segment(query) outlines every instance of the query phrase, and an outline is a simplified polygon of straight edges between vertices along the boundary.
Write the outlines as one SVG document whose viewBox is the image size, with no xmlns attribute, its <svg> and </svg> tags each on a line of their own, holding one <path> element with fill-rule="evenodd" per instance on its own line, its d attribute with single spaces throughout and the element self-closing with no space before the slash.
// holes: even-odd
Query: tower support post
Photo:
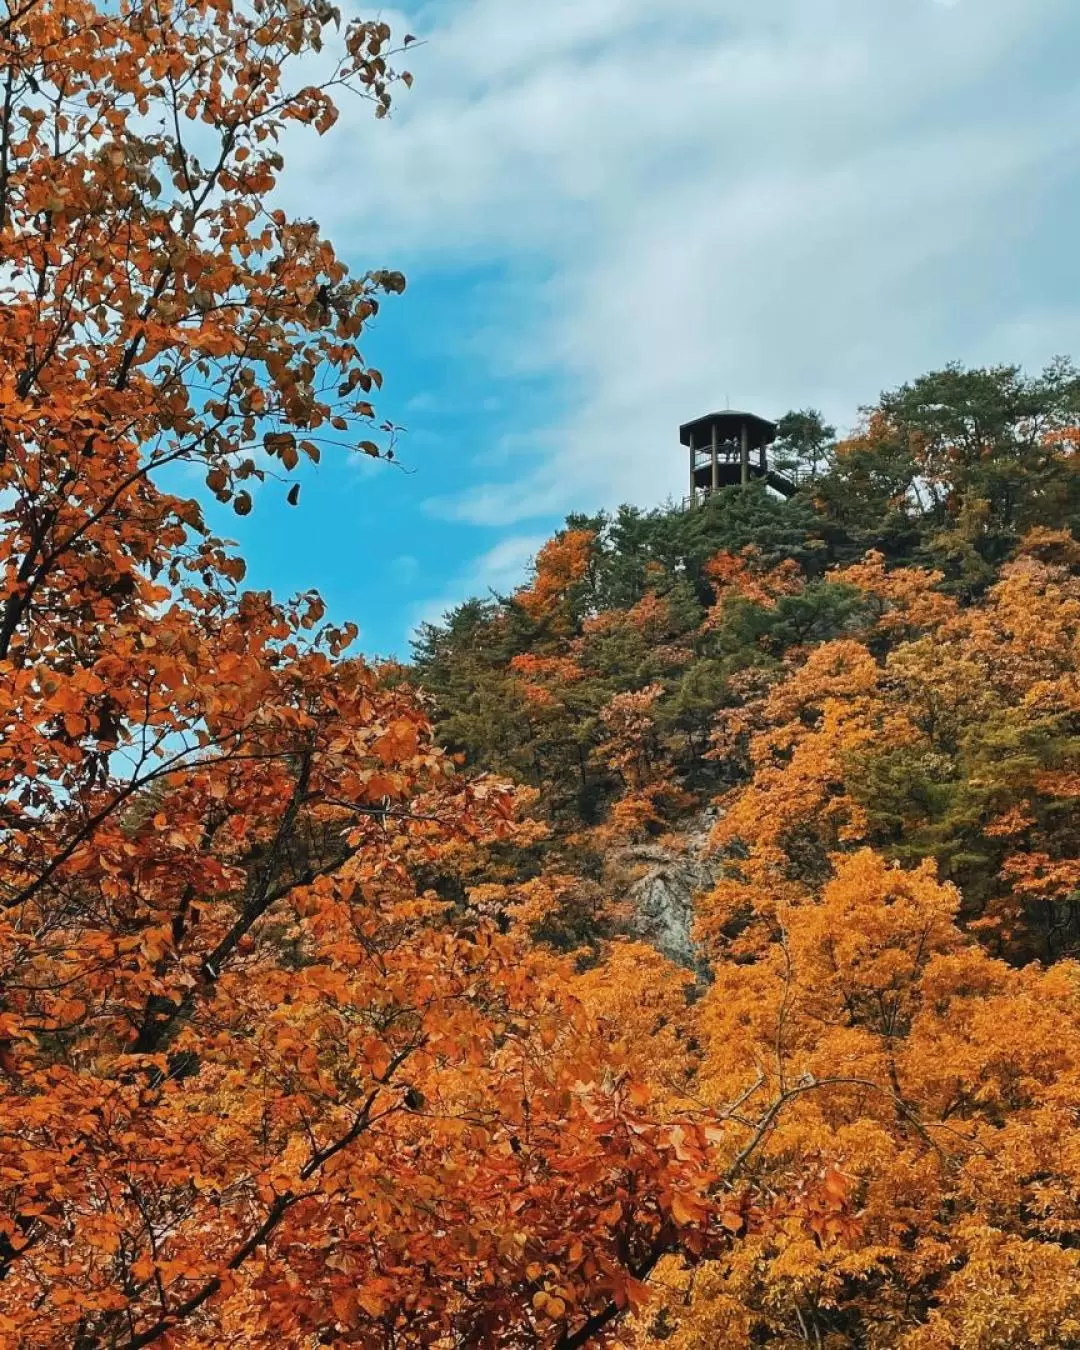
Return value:
<svg viewBox="0 0 1080 1350">
<path fill-rule="evenodd" d="M 749 481 L 749 425 L 744 421 L 741 428 L 741 455 L 740 478 L 741 485 L 745 486 Z"/>
<path fill-rule="evenodd" d="M 714 422 L 711 432 L 711 488 L 713 493 L 717 492 L 719 487 L 718 436 L 718 427 Z"/>
</svg>

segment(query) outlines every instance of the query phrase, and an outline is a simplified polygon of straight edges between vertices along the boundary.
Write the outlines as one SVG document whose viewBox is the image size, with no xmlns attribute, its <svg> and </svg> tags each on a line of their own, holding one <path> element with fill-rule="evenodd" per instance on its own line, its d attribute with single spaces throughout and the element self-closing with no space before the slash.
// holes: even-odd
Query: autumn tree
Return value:
<svg viewBox="0 0 1080 1350">
<path fill-rule="evenodd" d="M 344 91 L 387 113 L 397 56 L 384 23 L 349 20 L 323 2 L 11 0 L 0 25 L 0 718 L 0 1335 L 23 1346 L 271 1345 L 583 1345 L 611 1329 L 661 1255 L 686 1241 L 701 1252 L 731 1240 L 711 1198 L 713 1145 L 703 1115 L 677 1102 L 653 1104 L 640 1046 L 611 1049 L 599 1003 L 575 987 L 573 966 L 494 921 L 450 922 L 451 904 L 422 881 L 449 850 L 487 847 L 518 827 L 507 790 L 483 777 L 464 779 L 436 743 L 421 704 L 399 678 L 344 655 L 356 630 L 327 625 L 317 595 L 286 603 L 241 588 L 243 562 L 208 529 L 198 502 L 169 489 L 195 469 L 213 495 L 243 516 L 270 490 L 298 502 L 300 466 L 335 451 L 382 455 L 369 397 L 382 381 L 360 352 L 364 326 L 402 277 L 386 270 L 352 276 L 315 224 L 273 206 L 286 131 L 328 131 Z M 534 590 L 539 610 L 558 602 L 560 584 Z"/>
<path fill-rule="evenodd" d="M 716 732 L 723 754 L 746 754 L 751 780 L 733 793 L 720 834 L 742 842 L 748 853 L 735 872 L 762 896 L 811 890 L 830 850 L 868 842 L 907 863 L 931 856 L 964 893 L 965 915 L 999 951 L 1053 958 L 1074 951 L 1077 838 L 1071 808 L 1076 760 L 1077 577 L 1068 565 L 1041 561 L 1043 535 L 1034 535 L 979 604 L 963 607 L 941 590 L 942 576 L 916 568 L 888 571 L 879 555 L 835 574 L 835 583 L 858 588 L 864 598 L 859 631 L 815 647 L 757 701 L 730 710 Z M 742 882 L 724 882 L 735 910 Z M 1056 555 L 1068 557 L 1069 540 L 1058 535 Z M 729 922 L 722 905 L 703 921 Z"/>
<path fill-rule="evenodd" d="M 718 883 L 699 905 L 698 938 L 709 953 L 715 980 L 695 1007 L 691 1035 L 699 1046 L 687 1088 L 719 1112 L 738 1101 L 726 1147 L 754 1149 L 743 1163 L 757 1194 L 784 1194 L 783 1214 L 765 1217 L 722 1263 L 667 1259 L 658 1270 L 661 1299 L 638 1321 L 636 1346 L 779 1343 L 949 1348 L 1072 1344 L 1080 1302 L 1080 1267 L 1075 1254 L 1077 1158 L 1066 1146 L 1080 1090 L 1070 1028 L 1077 1013 L 1076 927 L 1076 544 L 1064 531 L 1030 534 L 980 602 L 964 606 L 945 591 L 943 575 L 912 568 L 889 569 L 879 554 L 835 575 L 863 596 L 847 635 L 799 652 L 719 721 L 718 752 L 744 758 L 745 779 L 726 795 L 714 837 L 724 852 Z M 733 586 L 748 585 L 736 560 L 723 567 Z"/>
<path fill-rule="evenodd" d="M 391 455 L 360 341 L 397 272 L 351 274 L 317 226 L 274 206 L 287 133 L 326 133 L 350 92 L 384 117 L 401 74 L 389 29 L 308 0 L 10 1 L 0 37 L 0 1337 L 30 1347 L 281 1345 L 580 1347 L 593 1343 L 872 1345 L 903 1350 L 1073 1344 L 1080 1324 L 1080 1162 L 1077 1155 L 1078 729 L 1077 380 L 1065 363 L 1030 382 L 1012 370 L 939 372 L 884 398 L 804 495 L 779 503 L 760 486 L 718 494 L 701 509 L 571 519 L 515 595 L 467 605 L 423 635 L 416 668 L 429 690 L 347 654 L 356 630 L 328 624 L 316 594 L 285 602 L 243 588 L 244 564 L 176 485 L 197 474 L 217 501 L 246 516 L 267 491 L 299 504 L 302 466 L 333 454 Z M 604 885 L 603 848 L 666 829 L 721 788 L 718 882 L 698 907 L 708 984 L 634 942 Z M 815 462 L 829 430 L 807 418 L 787 422 L 787 439 Z"/>
<path fill-rule="evenodd" d="M 722 1262 L 666 1259 L 657 1270 L 658 1298 L 640 1319 L 634 1345 L 696 1350 L 707 1345 L 874 1345 L 905 1350 L 987 1350 L 1034 1345 L 1065 1348 L 1074 1340 L 1080 1301 L 1080 1262 L 1076 1254 L 1078 1164 L 1070 1123 L 1080 1090 L 1073 1029 L 1078 1014 L 1076 965 L 1014 969 L 986 952 L 958 927 L 960 893 L 937 878 L 932 862 L 907 870 L 865 848 L 836 859 L 828 879 L 805 899 L 783 899 L 754 915 L 759 940 L 754 959 L 725 960 L 722 941 L 712 948 L 717 979 L 696 1008 L 695 1031 L 702 1048 L 692 1090 L 722 1111 L 737 1101 L 728 1140 L 741 1174 L 754 1180 L 758 1194 L 783 1193 L 788 1202 L 768 1213 Z"/>
</svg>

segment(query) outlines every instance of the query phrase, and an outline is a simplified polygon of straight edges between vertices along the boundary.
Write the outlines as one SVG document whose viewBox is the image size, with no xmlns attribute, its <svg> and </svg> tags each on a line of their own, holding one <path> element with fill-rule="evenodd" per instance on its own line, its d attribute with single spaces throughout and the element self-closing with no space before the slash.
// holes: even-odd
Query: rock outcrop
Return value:
<svg viewBox="0 0 1080 1350">
<path fill-rule="evenodd" d="M 719 871 L 720 857 L 709 850 L 709 838 L 718 814 L 711 808 L 693 819 L 686 830 L 669 840 L 630 845 L 613 854 L 608 863 L 608 883 L 628 907 L 632 930 L 639 939 L 649 942 L 672 961 L 704 976 L 707 968 L 692 939 L 696 897 L 713 885 Z"/>
</svg>

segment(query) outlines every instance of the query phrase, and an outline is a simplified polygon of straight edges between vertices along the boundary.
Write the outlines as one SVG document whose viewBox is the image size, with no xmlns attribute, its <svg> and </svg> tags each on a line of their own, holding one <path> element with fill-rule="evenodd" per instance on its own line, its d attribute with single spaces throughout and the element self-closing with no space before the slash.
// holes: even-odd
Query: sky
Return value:
<svg viewBox="0 0 1080 1350">
<path fill-rule="evenodd" d="M 1080 86 L 1075 77 L 1080 9 L 1072 0 L 430 0 L 402 9 L 360 10 L 420 39 L 407 53 L 415 83 L 384 122 L 353 102 L 327 137 L 288 145 L 282 205 L 319 221 L 354 270 L 387 266 L 407 273 L 406 295 L 387 301 L 366 339 L 365 357 L 386 375 L 377 412 L 402 427 L 398 467 L 330 456 L 305 477 L 298 511 L 266 495 L 249 518 L 228 523 L 249 561 L 249 582 L 285 594 L 316 586 L 337 618 L 359 622 L 366 652 L 407 655 L 411 632 L 469 596 L 512 589 L 565 513 L 682 497 L 686 472 L 678 424 L 727 404 L 775 417 L 791 408 L 816 407 L 843 430 L 878 393 L 943 364 L 1015 362 L 1035 371 L 1057 354 L 1080 354 Z"/>
</svg>

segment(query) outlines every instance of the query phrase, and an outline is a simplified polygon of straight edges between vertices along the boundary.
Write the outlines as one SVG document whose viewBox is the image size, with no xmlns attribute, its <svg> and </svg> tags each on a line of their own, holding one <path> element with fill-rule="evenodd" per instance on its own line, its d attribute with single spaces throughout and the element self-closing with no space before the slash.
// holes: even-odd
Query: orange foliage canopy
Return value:
<svg viewBox="0 0 1080 1350">
<path fill-rule="evenodd" d="M 790 559 L 772 568 L 763 567 L 758 550 L 750 546 L 737 554 L 726 551 L 719 552 L 706 562 L 704 570 L 706 576 L 712 584 L 716 597 L 715 619 L 722 610 L 725 600 L 734 596 L 771 609 L 779 596 L 799 593 L 804 581 L 797 564 Z"/>
<path fill-rule="evenodd" d="M 573 586 L 582 581 L 587 574 L 594 537 L 589 530 L 569 529 L 548 541 L 537 556 L 533 581 L 518 591 L 515 599 L 531 618 L 538 619 L 552 614 L 567 596 Z"/>
<path fill-rule="evenodd" d="M 641 1046 L 611 1047 L 601 1002 L 564 963 L 491 924 L 458 925 L 420 878 L 433 861 L 511 830 L 512 802 L 495 783 L 461 781 L 411 695 L 343 651 L 356 631 L 326 626 L 317 596 L 286 604 L 239 589 L 243 563 L 206 528 L 198 503 L 165 490 L 162 469 L 195 465 L 216 497 L 246 515 L 254 484 L 276 485 L 330 445 L 381 453 L 365 432 L 379 375 L 365 365 L 357 342 L 382 293 L 403 288 L 397 273 L 351 277 L 316 227 L 267 206 L 282 164 L 277 141 L 290 124 L 330 127 L 335 86 L 360 90 L 382 114 L 393 82 L 386 25 L 340 19 L 323 0 L 185 0 L 169 7 L 150 0 L 24 0 L 0 22 L 0 1340 L 29 1348 L 253 1345 L 583 1345 L 609 1328 L 661 1253 L 685 1242 L 704 1252 L 730 1240 L 709 1188 L 717 1180 L 703 1115 L 653 1102 Z M 542 606 L 580 575 L 585 539 L 573 537 L 540 561 L 534 602 Z M 321 85 L 293 80 L 296 61 L 324 47 Z"/>
<path fill-rule="evenodd" d="M 578 942 L 590 967 L 575 984 L 611 1040 L 612 1054 L 649 1055 L 640 1074 L 654 1101 L 676 1116 L 710 1122 L 713 1215 L 735 1240 L 716 1257 L 686 1240 L 656 1263 L 647 1302 L 613 1333 L 633 1350 L 806 1345 L 838 1350 L 991 1350 L 1074 1346 L 1080 1333 L 1080 964 L 1080 548 L 1068 532 L 1044 525 L 1019 538 L 1008 559 L 947 576 L 915 566 L 891 567 L 875 552 L 820 579 L 748 549 L 715 553 L 702 570 L 713 591 L 688 597 L 680 579 L 642 596 L 627 585 L 625 605 L 591 613 L 584 587 L 568 605 L 564 586 L 510 669 L 536 692 L 528 716 L 554 742 L 587 751 L 610 788 L 603 815 L 578 811 L 575 830 L 528 857 L 528 879 L 476 889 L 472 896 L 562 950 Z M 614 934 L 643 931 L 652 905 L 673 929 L 693 901 L 700 981 Z M 695 835 L 704 827 L 703 798 L 716 782 L 730 785 L 715 804 L 714 883 L 699 896 L 697 839 L 671 835 L 695 806 Z M 716 778 L 684 746 L 685 731 L 705 723 Z M 693 1230 L 698 1199 L 673 1194 L 670 1214 Z"/>
<path fill-rule="evenodd" d="M 731 714 L 725 744 L 744 746 L 749 777 L 726 797 L 714 837 L 723 857 L 720 881 L 699 906 L 699 930 L 716 978 L 692 1012 L 694 1094 L 721 1114 L 738 1101 L 724 1148 L 759 1147 L 739 1168 L 757 1193 L 788 1196 L 783 1214 L 765 1216 L 723 1262 L 660 1264 L 658 1302 L 627 1341 L 637 1346 L 870 1345 L 908 1350 L 971 1350 L 1070 1345 L 1080 1330 L 1080 1159 L 1075 1122 L 1080 1103 L 1080 992 L 1075 905 L 1080 879 L 1080 835 L 1077 831 L 1080 584 L 1060 539 L 1048 554 L 1046 532 L 1025 542 L 982 601 L 963 608 L 936 588 L 940 577 L 913 569 L 891 572 L 874 555 L 833 578 L 860 589 L 867 602 L 865 629 L 800 654 L 766 692 Z"/>
</svg>

